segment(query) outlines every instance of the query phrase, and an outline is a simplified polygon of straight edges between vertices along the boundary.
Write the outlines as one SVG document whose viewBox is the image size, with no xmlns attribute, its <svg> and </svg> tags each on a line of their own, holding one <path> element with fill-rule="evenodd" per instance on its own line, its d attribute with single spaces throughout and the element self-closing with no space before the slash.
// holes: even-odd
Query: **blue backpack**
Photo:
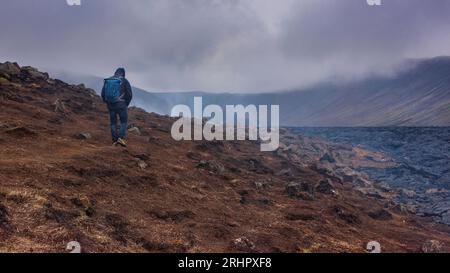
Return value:
<svg viewBox="0 0 450 273">
<path fill-rule="evenodd" d="M 121 92 L 122 80 L 119 78 L 108 78 L 110 79 L 105 79 L 105 100 L 110 103 L 112 103 L 118 101 L 119 97 L 121 96 Z"/>
</svg>

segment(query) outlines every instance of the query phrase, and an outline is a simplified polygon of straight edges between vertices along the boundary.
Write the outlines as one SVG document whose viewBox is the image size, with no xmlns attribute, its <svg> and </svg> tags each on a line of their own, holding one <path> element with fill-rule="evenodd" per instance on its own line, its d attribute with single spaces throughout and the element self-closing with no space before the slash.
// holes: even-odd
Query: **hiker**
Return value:
<svg viewBox="0 0 450 273">
<path fill-rule="evenodd" d="M 125 77 L 125 68 L 118 68 L 113 77 L 105 79 L 101 95 L 103 100 L 107 105 L 110 116 L 110 122 L 113 145 L 116 146 L 118 145 L 126 147 L 125 137 L 128 124 L 128 107 L 132 99 L 132 89 L 130 83 Z M 120 128 L 117 132 L 117 116 L 119 116 L 120 122 Z"/>
</svg>

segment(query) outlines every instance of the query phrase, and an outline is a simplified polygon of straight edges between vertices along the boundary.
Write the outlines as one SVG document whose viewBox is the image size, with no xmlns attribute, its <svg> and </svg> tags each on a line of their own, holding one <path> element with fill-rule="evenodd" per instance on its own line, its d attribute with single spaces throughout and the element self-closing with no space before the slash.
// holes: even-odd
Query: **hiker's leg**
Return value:
<svg viewBox="0 0 450 273">
<path fill-rule="evenodd" d="M 119 132 L 119 136 L 117 137 L 124 139 L 126 135 L 126 130 L 128 126 L 128 108 L 124 108 L 126 109 L 122 109 L 119 113 L 119 116 L 121 124 L 120 130 Z"/>
<path fill-rule="evenodd" d="M 116 111 L 112 110 L 109 110 L 110 118 L 110 125 L 112 138 L 113 142 L 116 142 L 118 138 L 117 133 L 117 115 Z"/>
</svg>

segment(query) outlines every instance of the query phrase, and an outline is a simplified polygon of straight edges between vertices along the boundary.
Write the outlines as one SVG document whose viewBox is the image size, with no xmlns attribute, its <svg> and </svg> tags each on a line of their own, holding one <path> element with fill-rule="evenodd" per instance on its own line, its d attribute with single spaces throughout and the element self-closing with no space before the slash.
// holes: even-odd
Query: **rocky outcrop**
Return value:
<svg viewBox="0 0 450 273">
<path fill-rule="evenodd" d="M 381 154 L 362 150 L 348 145 L 330 143 L 319 138 L 315 137 L 307 137 L 300 135 L 288 130 L 283 129 L 281 132 L 281 143 L 280 148 L 277 152 L 277 155 L 293 163 L 299 167 L 309 166 L 327 178 L 319 182 L 316 191 L 326 194 L 337 194 L 334 185 L 335 183 L 351 185 L 359 192 L 368 197 L 380 199 L 392 200 L 395 194 L 387 185 L 370 182 L 369 176 L 365 173 L 356 170 L 364 166 L 378 166 L 389 167 L 395 165 L 390 159 Z"/>
</svg>

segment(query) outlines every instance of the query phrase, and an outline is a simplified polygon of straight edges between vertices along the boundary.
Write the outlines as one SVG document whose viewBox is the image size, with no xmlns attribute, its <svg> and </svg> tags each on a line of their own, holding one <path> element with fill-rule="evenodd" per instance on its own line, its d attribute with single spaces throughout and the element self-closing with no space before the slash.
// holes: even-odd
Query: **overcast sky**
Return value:
<svg viewBox="0 0 450 273">
<path fill-rule="evenodd" d="M 151 91 L 179 91 L 198 90 L 216 92 L 254 92 L 293 89 L 329 79 L 349 79 L 363 77 L 371 73 L 388 73 L 395 64 L 406 58 L 417 58 L 450 55 L 450 0 L 382 0 L 383 5 L 378 7 L 368 6 L 365 0 L 110 0 L 82 0 L 82 7 L 69 7 L 64 0 L 2 0 L 0 11 L 0 61 L 10 60 L 55 71 L 67 71 L 105 77 L 111 74 L 117 66 L 127 67 L 129 80 L 135 85 Z"/>
</svg>

